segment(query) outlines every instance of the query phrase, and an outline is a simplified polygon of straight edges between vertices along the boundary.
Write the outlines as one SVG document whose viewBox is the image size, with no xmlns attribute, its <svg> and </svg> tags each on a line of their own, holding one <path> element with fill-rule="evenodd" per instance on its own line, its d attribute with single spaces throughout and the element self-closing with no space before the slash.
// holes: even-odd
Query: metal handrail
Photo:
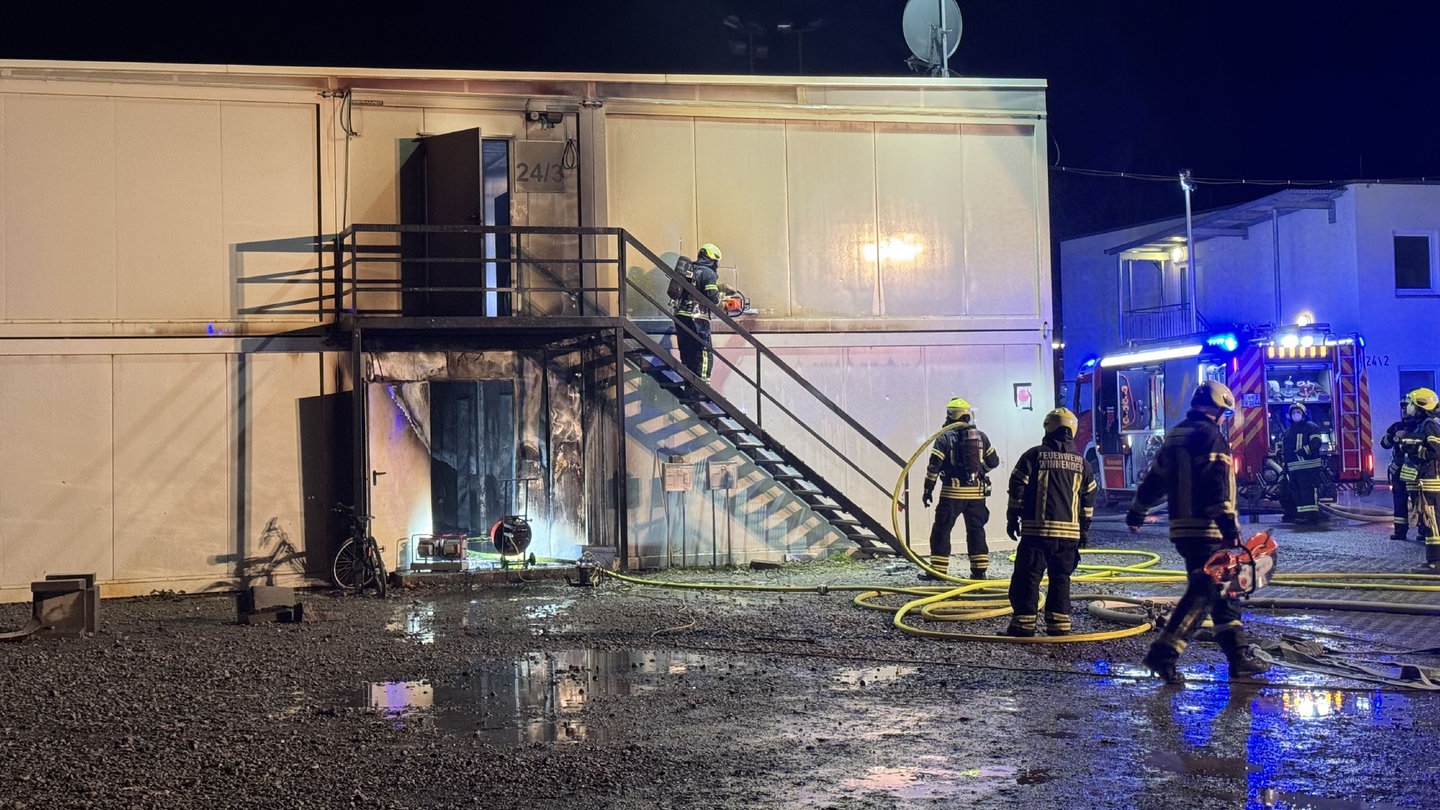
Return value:
<svg viewBox="0 0 1440 810">
<path fill-rule="evenodd" d="M 330 263 L 296 273 L 294 280 L 319 287 L 317 294 L 252 308 L 242 314 L 263 314 L 273 312 L 308 312 L 338 324 L 347 316 L 399 316 L 399 307 L 362 307 L 359 297 L 366 294 L 401 296 L 408 292 L 502 293 L 524 300 L 527 293 L 565 294 L 573 298 L 581 314 L 608 314 L 633 322 L 629 305 L 637 295 L 662 314 L 670 308 L 627 273 L 631 250 L 663 274 L 663 281 L 674 280 L 698 301 L 707 302 L 706 296 L 627 230 L 611 227 L 496 226 L 462 225 L 437 226 L 354 224 L 330 238 Z M 905 460 L 816 387 L 727 312 L 709 305 L 711 314 L 728 328 L 729 333 L 747 345 L 755 364 L 753 377 L 722 351 L 713 356 L 754 391 L 753 427 L 764 441 L 779 444 L 774 432 L 765 428 L 766 412 L 781 414 L 888 500 L 892 491 L 797 413 L 800 403 L 783 401 L 763 385 L 762 369 L 767 365 L 807 395 L 809 403 L 845 425 L 860 442 L 894 465 L 897 475 L 905 466 Z M 365 278 L 364 265 L 378 263 L 398 266 L 401 262 L 428 265 L 499 264 L 518 269 L 506 285 L 407 288 L 399 275 Z M 508 256 L 464 258 L 409 257 L 401 244 L 360 244 L 363 234 L 466 234 L 507 238 Z M 526 237 L 563 236 L 580 240 L 574 255 L 539 259 L 525 250 Z M 548 271 L 550 267 L 598 268 L 614 267 L 616 283 L 572 283 Z M 525 268 L 545 274 L 552 287 L 527 282 L 522 276 Z M 671 367 L 689 383 L 699 385 L 699 378 L 677 361 Z M 588 239 L 598 238 L 614 246 L 607 251 L 597 243 L 594 256 L 584 255 Z M 252 283 L 282 283 L 287 274 L 267 274 Z M 613 298 L 617 311 L 606 313 L 602 298 Z M 694 329 L 674 318 L 675 329 Z M 317 245 L 307 252 L 325 252 Z"/>
</svg>

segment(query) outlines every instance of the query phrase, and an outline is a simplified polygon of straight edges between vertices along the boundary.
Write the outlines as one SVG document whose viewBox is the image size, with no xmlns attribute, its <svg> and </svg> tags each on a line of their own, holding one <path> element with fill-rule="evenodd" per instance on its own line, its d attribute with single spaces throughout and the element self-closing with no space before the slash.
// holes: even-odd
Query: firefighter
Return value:
<svg viewBox="0 0 1440 810">
<path fill-rule="evenodd" d="M 946 404 L 945 426 L 959 425 L 940 434 L 933 444 L 923 489 L 922 503 L 928 508 L 932 504 L 937 481 L 941 481 L 939 502 L 930 536 L 930 567 L 940 575 L 948 574 L 952 530 L 957 520 L 963 518 L 972 579 L 984 580 L 989 564 L 985 527 L 990 515 L 985 498 L 991 490 L 987 472 L 999 466 L 999 457 L 988 437 L 974 425 L 971 405 L 965 400 L 956 396 Z M 939 580 L 938 576 L 927 571 L 920 574 L 921 580 Z"/>
<path fill-rule="evenodd" d="M 1194 390 L 1186 418 L 1170 430 L 1146 473 L 1127 512 L 1126 521 L 1132 532 L 1138 532 L 1144 521 L 1147 509 L 1164 498 L 1168 499 L 1170 539 L 1185 562 L 1187 586 L 1159 638 L 1150 647 L 1142 662 L 1155 674 L 1170 684 L 1184 683 L 1184 675 L 1175 667 L 1189 640 L 1208 612 L 1214 623 L 1214 638 L 1227 656 L 1231 678 L 1263 673 L 1269 666 L 1251 653 L 1241 622 L 1241 613 L 1237 600 L 1223 596 L 1217 584 L 1202 568 L 1216 552 L 1240 545 L 1235 479 L 1230 445 L 1219 424 L 1236 405 L 1232 391 L 1218 381 L 1205 381 Z"/>
<path fill-rule="evenodd" d="M 1410 504 L 1409 489 L 1416 476 L 1416 468 L 1405 464 L 1405 455 L 1398 441 L 1417 427 L 1416 421 L 1410 417 L 1408 396 L 1400 401 L 1401 419 L 1391 424 L 1380 441 L 1382 448 L 1393 450 L 1387 474 L 1392 496 L 1394 530 L 1390 539 L 1408 540 Z"/>
<path fill-rule="evenodd" d="M 692 284 L 702 292 L 706 301 L 698 301 L 689 291 L 683 291 L 674 304 L 677 345 L 682 363 L 704 382 L 709 383 L 713 359 L 710 314 L 713 307 L 718 305 L 720 298 L 717 269 L 722 252 L 712 242 L 701 245 L 693 264 Z"/>
<path fill-rule="evenodd" d="M 1069 611 L 1071 574 L 1078 564 L 1079 550 L 1087 544 L 1097 485 L 1088 463 L 1075 451 L 1074 436 L 1079 423 L 1074 413 L 1063 407 L 1048 412 L 1043 422 L 1044 436 L 1042 443 L 1027 450 L 1018 460 L 1009 478 L 1006 532 L 1011 539 L 1019 541 L 1008 594 L 1013 616 L 1002 635 L 1033 638 L 1037 630 L 1038 593 L 1041 579 L 1049 573 L 1045 607 L 1045 630 L 1050 637 L 1068 635 L 1072 629 Z"/>
<path fill-rule="evenodd" d="M 1419 387 L 1408 394 L 1407 413 L 1415 423 L 1413 429 L 1397 435 L 1399 446 L 1404 456 L 1403 464 L 1414 468 L 1415 478 L 1408 488 L 1411 493 L 1411 505 L 1419 535 L 1425 544 L 1426 559 L 1420 570 L 1427 573 L 1440 573 L 1440 532 L 1437 532 L 1436 509 L 1440 499 L 1440 400 L 1434 390 Z"/>
<path fill-rule="evenodd" d="M 1286 471 L 1289 500 L 1294 513 L 1293 520 L 1297 525 L 1315 525 L 1323 521 L 1318 502 L 1318 492 L 1322 475 L 1321 465 L 1325 462 L 1320 454 L 1322 443 L 1321 431 L 1318 425 L 1308 419 L 1308 412 L 1304 405 L 1297 402 L 1288 407 L 1288 415 L 1291 423 L 1281 439 L 1282 458 Z"/>
</svg>

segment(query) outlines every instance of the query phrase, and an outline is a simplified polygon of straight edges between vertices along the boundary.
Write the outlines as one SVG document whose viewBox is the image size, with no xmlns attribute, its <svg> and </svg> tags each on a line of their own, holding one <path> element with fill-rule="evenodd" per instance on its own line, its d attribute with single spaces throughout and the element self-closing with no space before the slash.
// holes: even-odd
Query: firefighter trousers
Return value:
<svg viewBox="0 0 1440 810">
<path fill-rule="evenodd" d="M 1321 477 L 1318 469 L 1301 469 L 1288 471 L 1287 476 L 1289 484 L 1289 497 L 1294 512 L 1293 517 L 1297 522 L 1314 522 L 1320 519 L 1318 500 L 1318 491 Z"/>
<path fill-rule="evenodd" d="M 942 497 L 937 501 L 935 518 L 930 537 L 930 552 L 933 558 L 950 556 L 952 547 L 951 534 L 956 523 L 963 517 L 966 534 L 966 543 L 972 573 L 984 573 L 988 568 L 988 546 L 986 541 L 985 526 L 989 518 L 989 512 L 986 500 L 982 498 L 950 498 Z"/>
<path fill-rule="evenodd" d="M 1039 604 L 1039 588 L 1042 578 L 1049 576 L 1045 602 L 1046 623 L 1053 628 L 1062 623 L 1064 631 L 1069 629 L 1069 610 L 1072 573 L 1076 566 L 1079 550 L 1077 540 L 1032 536 L 1022 536 L 1016 551 L 1015 566 L 1010 582 L 1008 594 L 1013 614 L 1022 623 L 1027 616 L 1033 628 Z"/>
<path fill-rule="evenodd" d="M 676 315 L 676 340 L 680 358 L 683 364 L 703 381 L 709 381 L 713 360 L 713 355 L 710 320 L 706 317 L 691 317 L 683 315 Z"/>
<path fill-rule="evenodd" d="M 1161 636 L 1152 645 L 1151 652 L 1174 659 L 1186 648 L 1189 639 L 1200 626 L 1207 613 L 1212 619 L 1217 639 L 1224 635 L 1227 640 L 1240 638 L 1241 612 L 1238 600 L 1222 596 L 1217 584 L 1202 568 L 1216 552 L 1231 546 L 1222 542 L 1206 538 L 1174 538 L 1173 542 L 1184 561 L 1187 573 L 1187 587 L 1168 620 Z"/>
</svg>

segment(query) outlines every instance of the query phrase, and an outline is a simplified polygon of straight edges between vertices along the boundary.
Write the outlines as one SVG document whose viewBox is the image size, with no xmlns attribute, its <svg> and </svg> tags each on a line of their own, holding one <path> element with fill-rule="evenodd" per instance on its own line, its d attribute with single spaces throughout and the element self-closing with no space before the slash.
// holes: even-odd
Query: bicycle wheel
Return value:
<svg viewBox="0 0 1440 810">
<path fill-rule="evenodd" d="M 335 555 L 332 567 L 332 578 L 337 586 L 345 590 L 360 591 L 368 582 L 368 577 L 371 573 L 362 555 L 363 549 L 352 538 L 345 541 Z"/>
<path fill-rule="evenodd" d="M 388 578 L 380 548 L 376 540 L 372 536 L 367 538 L 366 547 L 369 578 L 365 581 L 367 586 L 373 583 L 379 597 L 386 597 L 388 590 Z"/>
</svg>

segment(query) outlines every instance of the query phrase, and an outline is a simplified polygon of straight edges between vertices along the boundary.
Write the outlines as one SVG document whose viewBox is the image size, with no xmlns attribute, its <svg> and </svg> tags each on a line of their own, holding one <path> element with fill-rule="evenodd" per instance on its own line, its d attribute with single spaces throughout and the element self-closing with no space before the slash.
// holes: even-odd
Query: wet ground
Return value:
<svg viewBox="0 0 1440 810">
<path fill-rule="evenodd" d="M 925 637 L 896 629 L 890 612 L 855 605 L 861 592 L 915 586 L 914 569 L 882 561 L 808 563 L 767 571 L 672 571 L 658 577 L 686 588 L 606 582 L 593 590 L 550 580 L 468 588 L 463 582 L 402 590 L 386 600 L 304 592 L 306 623 L 237 625 L 230 596 L 190 596 L 104 601 L 94 637 L 0 645 L 5 711 L 0 716 L 0 807 L 124 807 L 843 808 L 1368 808 L 1437 806 L 1432 752 L 1440 723 L 1440 696 L 1433 691 L 1283 666 L 1253 683 L 1230 683 L 1215 645 L 1199 641 L 1184 655 L 1185 687 L 1164 687 L 1136 665 L 1152 634 L 1081 643 L 1023 645 Z M 1289 636 L 1326 645 L 1376 672 L 1398 675 L 1398 664 L 1440 665 L 1431 653 L 1440 617 L 1382 611 L 1440 607 L 1440 579 L 1376 579 L 1369 574 L 1406 572 L 1424 557 L 1419 544 L 1389 540 L 1390 525 L 1337 521 L 1328 531 L 1278 528 L 1282 574 L 1340 573 L 1323 587 L 1271 585 L 1256 597 L 1309 599 L 1298 609 L 1254 609 L 1246 617 L 1252 632 L 1266 642 Z M 1132 536 L 1116 522 L 1101 522 L 1086 564 L 1104 564 L 1108 548 L 1154 551 L 1164 568 L 1178 565 L 1160 524 Z M 1178 583 L 1124 581 L 1096 571 L 1103 579 L 1076 585 L 1076 592 L 1176 597 Z M 921 631 L 994 634 L 1005 617 L 936 622 L 917 615 L 909 622 Z M 1077 603 L 1072 613 L 1081 633 L 1118 630 Z M 23 625 L 29 605 L 2 605 L 0 630 Z M 892 607 L 934 591 L 875 597 Z M 991 573 L 1004 580 L 1009 563 L 999 558 Z M 1128 566 L 1138 558 L 1110 554 L 1108 562 Z"/>
</svg>

